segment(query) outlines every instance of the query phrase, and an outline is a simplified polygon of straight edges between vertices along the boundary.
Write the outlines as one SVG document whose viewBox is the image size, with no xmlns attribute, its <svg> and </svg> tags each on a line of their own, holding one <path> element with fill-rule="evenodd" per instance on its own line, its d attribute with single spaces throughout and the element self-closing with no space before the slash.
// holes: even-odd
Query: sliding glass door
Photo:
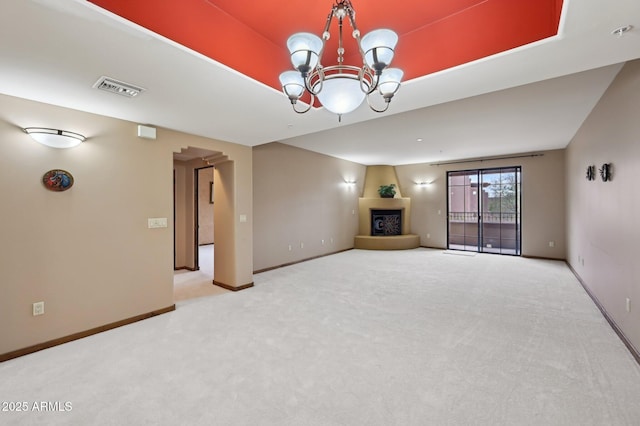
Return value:
<svg viewBox="0 0 640 426">
<path fill-rule="evenodd" d="M 479 202 L 478 189 L 479 175 L 477 170 L 471 171 L 448 172 L 448 192 L 449 196 L 448 205 L 448 248 L 452 249 L 478 251 L 479 241 Z"/>
<path fill-rule="evenodd" d="M 482 169 L 448 172 L 448 249 L 506 254 L 520 255 L 521 247 L 520 217 L 521 171 L 520 167 Z"/>
</svg>

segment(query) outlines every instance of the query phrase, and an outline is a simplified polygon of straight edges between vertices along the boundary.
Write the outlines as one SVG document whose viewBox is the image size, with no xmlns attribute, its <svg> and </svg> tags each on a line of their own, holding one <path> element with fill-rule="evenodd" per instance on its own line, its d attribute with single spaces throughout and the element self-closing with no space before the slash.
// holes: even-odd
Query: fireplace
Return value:
<svg viewBox="0 0 640 426">
<path fill-rule="evenodd" d="M 402 235 L 402 210 L 398 209 L 392 210 L 371 209 L 371 236 L 383 236 Z"/>
<path fill-rule="evenodd" d="M 411 233 L 411 199 L 402 196 L 398 179 L 393 166 L 377 165 L 367 167 L 363 195 L 358 200 L 358 233 L 354 239 L 354 248 L 372 250 L 391 250 L 412 249 L 420 246 L 420 236 Z M 389 185 L 390 183 L 395 184 L 397 189 L 396 196 L 392 198 L 382 198 L 378 191 L 381 185 Z"/>
</svg>

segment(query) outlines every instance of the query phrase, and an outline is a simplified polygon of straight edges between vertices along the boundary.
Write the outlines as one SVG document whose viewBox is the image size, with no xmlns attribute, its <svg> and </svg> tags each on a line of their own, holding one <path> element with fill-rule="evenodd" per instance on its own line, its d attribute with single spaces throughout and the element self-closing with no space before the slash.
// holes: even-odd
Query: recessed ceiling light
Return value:
<svg viewBox="0 0 640 426">
<path fill-rule="evenodd" d="M 423 138 L 417 138 L 416 141 L 418 142 L 422 142 L 423 140 Z"/>
<path fill-rule="evenodd" d="M 631 30 L 634 27 L 631 25 L 625 25 L 627 26 L 620 27 L 612 31 L 611 34 L 615 35 L 619 37 Z"/>
</svg>

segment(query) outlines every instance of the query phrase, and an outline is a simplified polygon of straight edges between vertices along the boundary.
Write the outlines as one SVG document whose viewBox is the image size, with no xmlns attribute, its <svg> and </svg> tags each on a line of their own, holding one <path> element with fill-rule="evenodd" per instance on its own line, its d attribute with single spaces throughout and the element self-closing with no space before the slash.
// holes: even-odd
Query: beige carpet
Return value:
<svg viewBox="0 0 640 426">
<path fill-rule="evenodd" d="M 214 244 L 199 246 L 199 265 L 200 269 L 196 271 L 180 270 L 174 272 L 174 299 L 176 302 L 185 301 L 207 296 L 218 295 L 228 293 L 229 291 L 213 284 L 213 276 L 214 278 L 213 268 Z"/>
<path fill-rule="evenodd" d="M 2 401 L 69 401 L 73 410 L 65 412 L 0 412 L 0 424 L 95 425 L 587 425 L 638 425 L 640 421 L 640 369 L 563 262 L 481 254 L 474 257 L 444 255 L 442 250 L 419 249 L 407 251 L 351 251 L 256 275 L 254 289 L 179 303 L 175 312 L 0 364 L 0 394 Z"/>
</svg>

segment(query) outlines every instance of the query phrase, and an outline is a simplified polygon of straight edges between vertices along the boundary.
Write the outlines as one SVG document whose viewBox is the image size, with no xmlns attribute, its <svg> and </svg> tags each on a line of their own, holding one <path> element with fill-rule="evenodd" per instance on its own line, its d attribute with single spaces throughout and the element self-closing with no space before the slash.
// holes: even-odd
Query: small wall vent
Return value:
<svg viewBox="0 0 640 426">
<path fill-rule="evenodd" d="M 144 91 L 145 89 L 131 84 L 116 80 L 109 77 L 103 76 L 92 86 L 95 88 L 127 97 L 135 97 Z"/>
</svg>

